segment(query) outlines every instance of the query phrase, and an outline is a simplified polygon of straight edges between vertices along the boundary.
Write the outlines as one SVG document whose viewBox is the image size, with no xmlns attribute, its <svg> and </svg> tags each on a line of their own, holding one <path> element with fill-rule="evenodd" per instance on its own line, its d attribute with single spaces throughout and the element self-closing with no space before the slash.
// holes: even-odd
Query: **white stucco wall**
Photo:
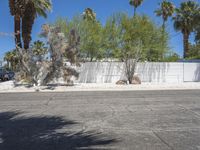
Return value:
<svg viewBox="0 0 200 150">
<path fill-rule="evenodd" d="M 200 63 L 151 63 L 147 62 L 149 63 L 138 63 L 137 69 L 137 73 L 140 77 L 143 83 L 144 82 L 161 82 L 172 83 L 191 82 L 195 82 L 200 81 Z M 118 62 L 86 62 L 88 63 L 83 63 L 79 69 L 80 75 L 78 82 L 81 83 L 114 83 L 119 80 L 121 79 L 125 79 L 126 78 L 123 70 L 124 69 L 123 64 L 124 63 Z"/>
<path fill-rule="evenodd" d="M 200 82 L 200 63 L 184 63 L 184 81 L 187 82 Z"/>
</svg>

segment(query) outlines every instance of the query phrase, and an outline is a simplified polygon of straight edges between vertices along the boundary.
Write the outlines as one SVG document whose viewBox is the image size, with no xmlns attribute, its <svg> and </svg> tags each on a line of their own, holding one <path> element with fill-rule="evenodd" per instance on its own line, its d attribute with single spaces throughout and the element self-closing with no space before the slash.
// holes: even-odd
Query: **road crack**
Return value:
<svg viewBox="0 0 200 150">
<path fill-rule="evenodd" d="M 200 114 L 193 111 L 179 104 L 180 105 L 176 105 L 179 107 L 185 110 L 186 111 L 190 112 L 191 113 L 197 117 L 200 118 Z"/>
<path fill-rule="evenodd" d="M 154 131 L 152 131 L 155 136 L 163 143 L 172 150 L 174 150 L 174 148 L 170 145 L 162 138 Z"/>
</svg>

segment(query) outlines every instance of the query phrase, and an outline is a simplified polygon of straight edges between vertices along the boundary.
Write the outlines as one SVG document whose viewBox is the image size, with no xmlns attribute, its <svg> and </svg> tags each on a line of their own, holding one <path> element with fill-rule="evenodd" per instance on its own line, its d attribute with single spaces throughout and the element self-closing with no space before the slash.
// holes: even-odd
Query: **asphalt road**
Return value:
<svg viewBox="0 0 200 150">
<path fill-rule="evenodd" d="M 85 149 L 103 149 L 136 150 L 200 150 L 200 90 L 189 90 L 185 91 L 134 91 L 112 92 L 77 92 L 55 93 L 20 93 L 0 94 L 0 150 L 62 150 Z"/>
</svg>

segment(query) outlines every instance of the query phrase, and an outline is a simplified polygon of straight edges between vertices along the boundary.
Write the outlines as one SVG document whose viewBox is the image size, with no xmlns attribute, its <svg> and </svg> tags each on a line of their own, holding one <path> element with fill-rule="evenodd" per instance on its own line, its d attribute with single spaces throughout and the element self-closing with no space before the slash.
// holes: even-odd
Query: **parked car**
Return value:
<svg viewBox="0 0 200 150">
<path fill-rule="evenodd" d="M 12 80 L 14 78 L 15 74 L 13 71 L 7 71 L 6 69 L 2 68 L 0 68 L 0 79 L 1 81 L 5 81 Z"/>
</svg>

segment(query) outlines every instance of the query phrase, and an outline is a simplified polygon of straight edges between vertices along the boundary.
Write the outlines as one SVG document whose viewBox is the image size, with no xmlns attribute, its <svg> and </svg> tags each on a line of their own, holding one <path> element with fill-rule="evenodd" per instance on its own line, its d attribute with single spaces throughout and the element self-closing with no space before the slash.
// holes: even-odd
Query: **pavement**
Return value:
<svg viewBox="0 0 200 150">
<path fill-rule="evenodd" d="M 199 89 L 200 91 L 200 82 L 192 82 L 172 83 L 153 83 L 143 82 L 142 84 L 138 85 L 128 84 L 130 85 L 117 85 L 114 83 L 101 83 L 103 84 L 97 83 L 99 84 L 93 83 L 76 83 L 72 86 L 67 86 L 64 84 L 44 86 L 36 87 L 38 86 L 32 86 L 24 84 L 14 84 L 14 81 L 9 81 L 5 82 L 0 82 L 0 93 L 5 93 L 20 92 L 24 93 L 25 92 L 34 92 L 38 91 L 43 92 L 62 92 L 81 91 L 133 91 L 160 90 L 194 90 Z"/>
<path fill-rule="evenodd" d="M 152 91 L 107 91 L 63 92 L 49 92 L 3 93 L 0 94 L 0 150 L 60 150 L 95 149 L 138 150 L 200 150 L 200 90 L 168 90 Z"/>
</svg>

